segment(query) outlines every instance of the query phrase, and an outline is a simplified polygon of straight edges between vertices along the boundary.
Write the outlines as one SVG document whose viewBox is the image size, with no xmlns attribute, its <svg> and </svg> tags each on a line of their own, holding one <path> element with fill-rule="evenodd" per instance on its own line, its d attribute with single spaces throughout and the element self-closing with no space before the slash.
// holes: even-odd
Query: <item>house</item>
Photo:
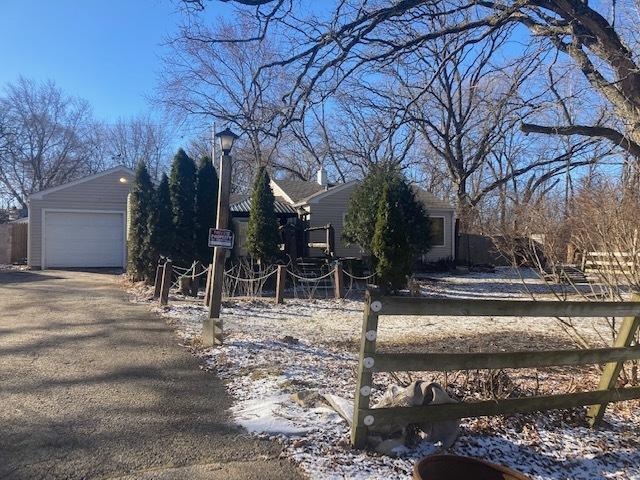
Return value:
<svg viewBox="0 0 640 480">
<path fill-rule="evenodd" d="M 230 201 L 231 227 L 236 237 L 234 244 L 234 254 L 239 257 L 247 256 L 246 244 L 248 221 L 251 203 L 251 195 L 231 194 Z M 291 225 L 296 225 L 298 218 L 298 214 L 296 209 L 288 203 L 276 199 L 274 203 L 274 207 L 280 226 Z M 303 248 L 300 244 L 296 248 Z"/>
<path fill-rule="evenodd" d="M 134 176 L 134 172 L 126 167 L 119 166 L 114 168 L 33 194 L 29 198 L 28 207 L 28 265 L 33 268 L 45 269 L 51 267 L 112 267 L 123 268 L 126 264 L 127 199 Z"/>
<path fill-rule="evenodd" d="M 271 179 L 271 186 L 276 199 L 276 211 L 282 225 L 295 223 L 301 221 L 305 227 L 318 227 L 331 224 L 335 232 L 335 254 L 339 257 L 361 257 L 363 253 L 358 246 L 348 246 L 342 239 L 343 227 L 350 198 L 359 182 L 355 181 L 333 185 L 328 183 L 325 170 L 319 170 L 316 181 L 289 180 Z M 416 188 L 417 198 L 422 201 L 432 221 L 433 243 L 432 249 L 423 257 L 426 262 L 455 257 L 455 209 L 449 202 L 439 199 L 425 190 Z M 239 247 L 235 252 L 237 256 L 246 254 L 243 248 L 248 217 L 250 204 L 248 197 L 232 199 L 231 210 L 233 226 L 237 236 L 236 243 Z M 307 233 L 301 243 L 300 256 L 322 256 L 321 250 L 307 247 L 311 244 L 325 242 L 325 231 L 313 231 Z"/>
<path fill-rule="evenodd" d="M 135 173 L 126 167 L 118 166 L 108 170 L 32 194 L 28 203 L 28 265 L 33 268 L 90 268 L 107 267 L 124 268 L 126 264 L 127 200 Z M 332 224 L 335 234 L 335 254 L 340 257 L 361 257 L 363 252 L 356 246 L 348 246 L 341 240 L 348 202 L 358 184 L 357 181 L 333 185 L 327 182 L 325 172 L 320 171 L 316 182 L 289 180 L 270 180 L 276 198 L 275 207 L 288 251 L 296 251 L 296 256 L 323 256 L 322 250 L 308 246 L 325 242 L 326 231 L 305 232 L 305 228 Z M 449 203 L 436 198 L 428 192 L 417 188 L 417 196 L 424 203 L 433 224 L 433 248 L 425 257 L 426 262 L 454 256 L 455 210 Z M 250 196 L 232 196 L 230 207 L 233 227 L 236 234 L 235 255 L 246 256 L 245 246 L 246 230 L 250 207 Z"/>
</svg>

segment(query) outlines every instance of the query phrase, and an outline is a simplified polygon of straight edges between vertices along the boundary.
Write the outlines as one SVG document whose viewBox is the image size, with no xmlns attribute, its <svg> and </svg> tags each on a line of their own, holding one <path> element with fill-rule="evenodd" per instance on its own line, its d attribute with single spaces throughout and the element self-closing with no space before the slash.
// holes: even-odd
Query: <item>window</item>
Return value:
<svg viewBox="0 0 640 480">
<path fill-rule="evenodd" d="M 445 221 L 444 217 L 430 217 L 431 226 L 432 242 L 432 246 L 445 246 Z"/>
</svg>

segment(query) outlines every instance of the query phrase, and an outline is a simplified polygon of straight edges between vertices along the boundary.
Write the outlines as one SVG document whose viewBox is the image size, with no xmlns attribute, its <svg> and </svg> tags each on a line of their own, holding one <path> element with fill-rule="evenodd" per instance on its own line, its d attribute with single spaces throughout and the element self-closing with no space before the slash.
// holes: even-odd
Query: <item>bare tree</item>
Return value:
<svg viewBox="0 0 640 480">
<path fill-rule="evenodd" d="M 431 154 L 443 160 L 451 179 L 460 216 L 466 221 L 473 207 L 499 183 L 487 189 L 487 184 L 480 184 L 471 192 L 473 177 L 487 166 L 492 157 L 492 153 L 521 118 L 530 112 L 530 101 L 520 97 L 519 89 L 536 68 L 541 59 L 537 53 L 505 62 L 498 62 L 495 55 L 507 41 L 510 32 L 506 29 L 492 33 L 477 45 L 466 46 L 471 34 L 465 31 L 454 38 L 436 38 L 422 49 L 399 64 L 392 74 L 401 88 L 388 93 L 389 97 L 405 103 L 398 108 L 405 108 L 405 121 L 414 123 L 422 134 Z M 523 174 L 537 166 L 532 162 L 526 170 L 518 171 Z M 504 175 L 516 174 L 516 170 L 509 170 Z M 434 29 L 438 28 L 441 22 L 435 21 Z"/>
<path fill-rule="evenodd" d="M 280 72 L 266 71 L 258 73 L 260 66 L 271 61 L 275 54 L 275 47 L 267 42 L 239 44 L 231 42 L 213 44 L 201 41 L 201 37 L 219 36 L 229 40 L 249 34 L 250 28 L 246 16 L 239 16 L 234 25 L 219 19 L 212 28 L 193 18 L 170 43 L 171 51 L 164 59 L 165 66 L 159 98 L 160 102 L 174 113 L 200 121 L 216 121 L 221 125 L 228 125 L 237 130 L 242 137 L 238 145 L 238 153 L 250 154 L 254 166 L 271 164 L 276 149 L 278 136 L 273 123 L 278 113 L 278 99 L 286 79 Z"/>
<path fill-rule="evenodd" d="M 470 0 L 403 0 L 391 3 L 339 0 L 327 19 L 296 12 L 290 0 L 261 1 L 237 0 L 238 4 L 255 6 L 254 31 L 236 40 L 243 43 L 262 40 L 269 34 L 289 41 L 293 53 L 266 62 L 261 70 L 293 67 L 299 73 L 282 99 L 288 108 L 283 110 L 284 122 L 296 121 L 304 109 L 314 102 L 320 102 L 347 79 L 367 70 L 371 71 L 406 57 L 425 47 L 435 39 L 446 37 L 451 38 L 463 32 L 471 32 L 464 44 L 477 44 L 489 34 L 511 24 L 520 24 L 528 28 L 534 38 L 566 55 L 596 93 L 601 96 L 610 114 L 607 119 L 598 115 L 589 122 L 552 125 L 527 122 L 521 127 L 528 132 L 568 136 L 576 135 L 605 139 L 640 159 L 640 70 L 637 57 L 637 37 L 635 25 L 638 5 L 631 2 L 603 1 L 594 6 L 583 0 L 524 0 L 492 1 Z M 197 35 L 201 42 L 210 44 L 229 40 L 210 35 Z M 436 30 L 428 28 L 436 18 L 441 26 Z M 198 1 L 198 6 L 204 9 L 204 2 Z"/>
<path fill-rule="evenodd" d="M 310 180 L 320 167 L 328 171 L 330 176 L 333 176 L 345 183 L 351 176 L 352 171 L 349 166 L 345 165 L 343 153 L 336 148 L 336 143 L 339 139 L 335 128 L 343 120 L 334 108 L 333 113 L 326 113 L 331 108 L 328 104 L 309 109 L 306 116 L 283 132 L 284 139 L 279 144 L 276 166 L 290 176 L 306 180 Z"/>
<path fill-rule="evenodd" d="M 305 116 L 281 132 L 282 136 L 273 163 L 274 169 L 294 178 L 309 180 L 321 166 L 338 180 L 344 182 L 354 178 L 361 178 L 374 166 L 382 163 L 408 169 L 416 164 L 415 153 L 416 128 L 412 125 L 399 123 L 393 114 L 389 115 L 387 110 L 371 104 L 361 86 L 353 85 L 348 93 L 339 93 L 336 101 L 328 102 L 308 109 Z"/>
<path fill-rule="evenodd" d="M 101 130 L 101 141 L 104 147 L 103 155 L 107 157 L 105 161 L 109 163 L 123 165 L 133 169 L 141 161 L 145 162 L 152 176 L 158 177 L 165 167 L 170 154 L 169 149 L 171 145 L 172 136 L 165 124 L 156 121 L 148 116 L 141 116 L 136 118 L 126 119 L 121 118 L 112 124 L 103 124 Z"/>
<path fill-rule="evenodd" d="M 23 208 L 27 208 L 27 198 L 30 194 L 71 180 L 94 171 L 96 166 L 87 145 L 91 121 L 91 110 L 85 101 L 65 95 L 53 82 L 38 83 L 21 77 L 17 82 L 7 85 L 3 94 L 0 98 L 0 110 L 2 114 L 4 144 L 0 156 L 0 184 L 13 199 Z"/>
</svg>

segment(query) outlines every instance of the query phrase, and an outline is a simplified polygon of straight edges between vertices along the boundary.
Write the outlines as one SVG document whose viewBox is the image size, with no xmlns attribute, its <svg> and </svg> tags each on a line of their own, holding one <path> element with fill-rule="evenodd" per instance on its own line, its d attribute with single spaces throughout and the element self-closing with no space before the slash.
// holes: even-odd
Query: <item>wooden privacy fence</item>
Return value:
<svg viewBox="0 0 640 480">
<path fill-rule="evenodd" d="M 445 299 L 379 296 L 374 292 L 367 292 L 361 338 L 357 387 L 355 394 L 354 417 L 351 435 L 352 444 L 359 449 L 365 446 L 369 430 L 390 423 L 417 423 L 474 417 L 518 413 L 591 405 L 587 415 L 590 424 L 595 427 L 600 421 L 609 402 L 640 398 L 640 387 L 614 388 L 624 360 L 640 359 L 640 346 L 630 346 L 640 323 L 640 298 L 636 296 L 632 302 L 573 302 Z M 448 316 L 537 317 L 625 317 L 612 348 L 486 353 L 376 353 L 376 345 L 379 317 L 390 315 Z M 387 408 L 370 408 L 373 372 L 424 371 L 445 371 L 471 369 L 527 368 L 592 364 L 607 363 L 596 391 L 424 406 Z"/>
<path fill-rule="evenodd" d="M 28 223 L 15 223 L 11 225 L 11 263 L 26 262 L 28 253 Z"/>
</svg>

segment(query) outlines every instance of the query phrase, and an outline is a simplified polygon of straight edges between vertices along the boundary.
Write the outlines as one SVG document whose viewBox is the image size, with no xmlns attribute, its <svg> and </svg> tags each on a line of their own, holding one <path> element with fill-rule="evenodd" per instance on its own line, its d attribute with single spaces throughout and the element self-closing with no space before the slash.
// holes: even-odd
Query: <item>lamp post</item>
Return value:
<svg viewBox="0 0 640 480">
<path fill-rule="evenodd" d="M 223 325 L 220 316 L 221 301 L 223 285 L 223 279 L 226 250 L 220 247 L 214 247 L 212 266 L 213 267 L 211 286 L 209 294 L 209 314 L 203 325 L 203 344 L 208 347 L 222 344 Z M 229 221 L 229 201 L 232 165 L 231 160 L 231 151 L 234 141 L 239 137 L 227 127 L 226 129 L 214 135 L 219 141 L 222 152 L 219 170 L 219 181 L 216 229 L 227 229 Z"/>
</svg>

